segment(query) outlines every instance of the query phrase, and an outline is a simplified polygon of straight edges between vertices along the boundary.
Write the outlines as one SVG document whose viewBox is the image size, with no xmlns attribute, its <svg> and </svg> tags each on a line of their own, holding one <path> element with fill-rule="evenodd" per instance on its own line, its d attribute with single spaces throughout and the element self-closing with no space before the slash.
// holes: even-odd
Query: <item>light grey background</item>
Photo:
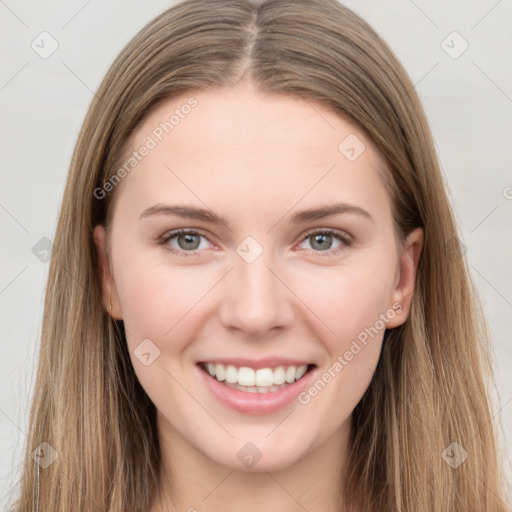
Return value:
<svg viewBox="0 0 512 512">
<path fill-rule="evenodd" d="M 1 112 L 0 153 L 1 157 L 0 220 L 2 229 L 0 291 L 1 337 L 0 370 L 0 509 L 4 511 L 9 493 L 18 480 L 27 429 L 28 410 L 34 383 L 48 266 L 33 254 L 32 249 L 42 237 L 53 238 L 70 159 L 79 130 L 93 94 L 117 53 L 144 24 L 172 4 L 165 0 L 70 1 L 0 0 L 1 44 L 0 94 Z M 344 2 L 371 23 L 396 52 L 412 77 L 430 120 L 445 177 L 453 199 L 463 243 L 488 316 L 492 336 L 499 387 L 494 416 L 507 465 L 508 481 L 512 483 L 512 371 L 512 344 L 510 338 L 512 310 L 512 239 L 510 229 L 512 218 L 512 4 L 510 0 L 451 1 L 393 0 L 388 2 L 351 0 Z M 51 50 L 51 39 L 39 35 L 45 30 L 59 43 L 56 52 L 44 59 L 30 47 L 32 43 L 42 52 Z"/>
</svg>

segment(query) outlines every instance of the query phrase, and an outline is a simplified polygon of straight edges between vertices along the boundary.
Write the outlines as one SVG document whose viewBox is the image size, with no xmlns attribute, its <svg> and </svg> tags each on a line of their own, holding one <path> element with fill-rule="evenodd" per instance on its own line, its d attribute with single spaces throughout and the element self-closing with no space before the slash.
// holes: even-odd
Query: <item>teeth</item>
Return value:
<svg viewBox="0 0 512 512">
<path fill-rule="evenodd" d="M 262 368 L 257 370 L 247 367 L 242 367 L 238 368 L 232 365 L 228 365 L 208 363 L 204 366 L 210 375 L 219 381 L 231 385 L 230 387 L 237 385 L 245 387 L 247 391 L 261 393 L 279 389 L 285 385 L 285 383 L 290 384 L 303 377 L 307 371 L 308 365 L 286 367 L 280 366 L 273 369 L 269 368 Z"/>
<path fill-rule="evenodd" d="M 227 384 L 228 383 L 236 383 L 238 378 L 237 371 L 235 367 L 231 365 L 230 365 L 226 367 L 225 375 Z"/>
<path fill-rule="evenodd" d="M 256 386 L 261 387 L 271 387 L 274 383 L 274 378 L 273 371 L 269 368 L 264 368 L 256 371 L 255 382 Z"/>
<path fill-rule="evenodd" d="M 218 364 L 217 364 L 215 368 L 215 376 L 218 381 L 224 381 L 226 378 L 224 365 Z"/>
<path fill-rule="evenodd" d="M 274 371 L 274 384 L 279 385 L 284 384 L 285 380 L 285 371 L 283 366 L 278 366 Z"/>
<path fill-rule="evenodd" d="M 296 368 L 292 366 L 287 368 L 285 374 L 285 378 L 286 382 L 291 383 L 293 383 L 295 379 L 296 369 Z"/>
<path fill-rule="evenodd" d="M 306 373 L 307 369 L 307 365 L 303 365 L 303 366 L 297 368 L 295 378 L 295 380 L 298 380 Z"/>
<path fill-rule="evenodd" d="M 250 387 L 255 385 L 255 381 L 256 377 L 255 371 L 251 368 L 246 367 L 242 367 L 238 369 L 237 381 L 239 385 Z"/>
</svg>

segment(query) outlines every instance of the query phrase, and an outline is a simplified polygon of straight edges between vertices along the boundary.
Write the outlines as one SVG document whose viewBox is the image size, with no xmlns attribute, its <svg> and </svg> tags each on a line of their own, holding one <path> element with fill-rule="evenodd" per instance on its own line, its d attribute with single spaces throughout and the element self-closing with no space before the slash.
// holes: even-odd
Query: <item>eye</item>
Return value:
<svg viewBox="0 0 512 512">
<path fill-rule="evenodd" d="M 209 248 L 210 241 L 208 237 L 199 231 L 190 229 L 180 229 L 168 233 L 163 236 L 159 243 L 163 245 L 165 249 L 179 256 L 187 257 L 196 255 L 199 250 Z M 318 229 L 307 233 L 302 239 L 301 243 L 311 240 L 312 251 L 318 253 L 322 256 L 331 256 L 346 247 L 350 247 L 352 243 L 351 238 L 345 233 L 338 230 L 327 228 L 329 229 Z M 338 246 L 333 249 L 332 246 L 334 240 L 338 240 Z M 201 248 L 201 239 L 205 239 L 205 243 Z"/>
<path fill-rule="evenodd" d="M 209 239 L 203 234 L 194 230 L 181 229 L 170 232 L 163 236 L 160 242 L 167 250 L 180 256 L 186 257 L 195 255 L 198 250 L 208 248 Z M 201 237 L 208 242 L 205 246 L 201 247 Z M 175 244 L 172 244 L 171 241 L 175 241 Z"/>
<path fill-rule="evenodd" d="M 320 229 L 307 233 L 302 240 L 302 243 L 311 240 L 311 244 L 312 250 L 316 253 L 324 253 L 320 256 L 331 256 L 346 247 L 351 247 L 352 242 L 349 236 L 343 232 L 330 228 L 328 229 Z M 332 244 L 335 239 L 339 242 L 338 246 L 332 249 Z"/>
</svg>

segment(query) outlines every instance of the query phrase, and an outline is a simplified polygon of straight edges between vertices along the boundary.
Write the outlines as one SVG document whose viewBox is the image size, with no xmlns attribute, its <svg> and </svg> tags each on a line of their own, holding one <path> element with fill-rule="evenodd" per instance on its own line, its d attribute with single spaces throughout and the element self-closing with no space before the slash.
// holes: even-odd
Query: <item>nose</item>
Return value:
<svg viewBox="0 0 512 512">
<path fill-rule="evenodd" d="M 225 328 L 238 330 L 252 337 L 262 336 L 273 329 L 286 327 L 294 322 L 293 294 L 287 286 L 284 276 L 280 276 L 274 265 L 265 258 L 265 252 L 250 264 L 236 254 L 233 269 L 224 281 L 222 298 L 218 310 L 219 317 Z"/>
</svg>

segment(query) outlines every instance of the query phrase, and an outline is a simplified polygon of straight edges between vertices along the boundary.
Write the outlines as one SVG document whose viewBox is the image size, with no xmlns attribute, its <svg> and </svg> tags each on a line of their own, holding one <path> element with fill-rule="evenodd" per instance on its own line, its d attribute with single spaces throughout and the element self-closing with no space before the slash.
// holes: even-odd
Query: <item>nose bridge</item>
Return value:
<svg viewBox="0 0 512 512">
<path fill-rule="evenodd" d="M 270 250 L 264 251 L 260 244 L 256 245 L 253 240 L 247 240 L 239 245 L 233 259 L 234 267 L 225 286 L 220 312 L 221 320 L 226 327 L 235 327 L 251 335 L 264 333 L 274 327 L 287 325 L 293 318 L 293 312 L 287 288 L 277 276 L 272 262 Z"/>
</svg>

